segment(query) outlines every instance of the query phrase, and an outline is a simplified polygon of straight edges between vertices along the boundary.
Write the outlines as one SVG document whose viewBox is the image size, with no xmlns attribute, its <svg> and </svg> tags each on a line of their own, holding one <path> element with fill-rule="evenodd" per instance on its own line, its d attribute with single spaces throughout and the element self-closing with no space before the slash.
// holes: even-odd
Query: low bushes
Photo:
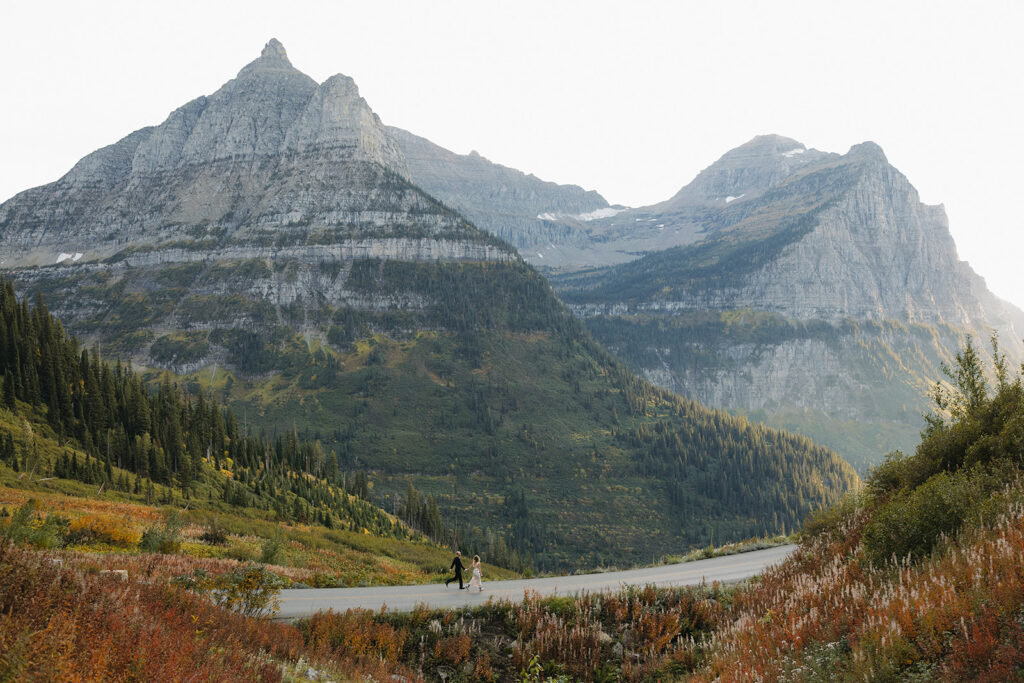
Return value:
<svg viewBox="0 0 1024 683">
<path fill-rule="evenodd" d="M 163 523 L 151 526 L 143 532 L 140 542 L 140 548 L 145 552 L 171 554 L 180 552 L 182 543 L 181 534 L 182 523 L 177 514 L 170 514 Z"/>
<path fill-rule="evenodd" d="M 261 553 L 260 560 L 267 564 L 274 564 L 281 560 L 285 546 L 285 540 L 281 534 L 277 533 L 265 539 L 261 547 Z"/>
<path fill-rule="evenodd" d="M 351 610 L 344 613 L 319 613 L 310 620 L 304 629 L 307 643 L 313 651 L 328 657 L 355 660 L 382 660 L 394 662 L 398 661 L 410 636 L 409 629 L 394 626 L 376 618 L 371 610 Z"/>
<path fill-rule="evenodd" d="M 59 567 L 47 555 L 0 542 L 0 680 L 35 682 L 82 680 L 107 681 L 217 681 L 222 683 L 281 680 L 280 666 L 271 658 L 296 659 L 304 652 L 301 636 L 294 627 L 250 618 L 218 608 L 201 597 L 162 583 L 124 582 Z"/>
<path fill-rule="evenodd" d="M 72 543 L 79 542 L 87 542 L 103 543 L 119 547 L 130 548 L 138 546 L 141 540 L 141 536 L 129 522 L 106 516 L 90 515 L 85 515 L 74 519 L 69 523 L 67 541 Z"/>
<path fill-rule="evenodd" d="M 62 544 L 69 524 L 67 518 L 51 513 L 44 518 L 36 512 L 36 503 L 35 499 L 30 499 L 12 514 L 0 534 L 0 544 L 8 540 L 15 543 L 31 545 L 37 548 L 46 549 L 57 547 Z"/>
<path fill-rule="evenodd" d="M 221 546 L 226 544 L 228 540 L 227 530 L 215 518 L 213 522 L 208 526 L 199 537 L 199 540 L 210 545 Z"/>
<path fill-rule="evenodd" d="M 279 608 L 277 597 L 284 583 L 281 579 L 261 565 L 250 564 L 229 572 L 218 574 L 211 574 L 202 569 L 195 570 L 189 575 L 176 578 L 174 582 L 187 589 L 209 596 L 215 604 L 238 612 L 245 616 L 255 617 L 272 615 Z"/>
<path fill-rule="evenodd" d="M 630 681 L 652 680 L 691 670 L 695 660 L 685 645 L 694 637 L 701 638 L 722 622 L 727 593 L 708 588 L 645 589 L 578 597 L 542 598 L 532 594 L 520 603 L 499 602 L 461 611 L 417 610 L 410 614 L 375 613 L 361 610 L 321 614 L 300 625 L 312 650 L 320 657 L 346 659 L 361 663 L 384 661 L 418 671 L 432 678 L 462 671 L 465 680 L 517 680 Z"/>
</svg>

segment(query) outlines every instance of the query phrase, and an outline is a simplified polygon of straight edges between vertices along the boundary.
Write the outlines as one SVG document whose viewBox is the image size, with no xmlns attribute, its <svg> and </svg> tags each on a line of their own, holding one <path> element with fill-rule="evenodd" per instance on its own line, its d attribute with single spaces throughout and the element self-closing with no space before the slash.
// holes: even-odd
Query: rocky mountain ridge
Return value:
<svg viewBox="0 0 1024 683">
<path fill-rule="evenodd" d="M 601 341 L 654 382 L 707 403 L 739 411 L 809 435 L 839 450 L 863 467 L 894 447 L 909 447 L 920 428 L 925 398 L 967 333 L 983 340 L 996 332 L 1013 360 L 1023 358 L 1024 312 L 994 296 L 968 264 L 959 260 L 943 207 L 923 205 L 909 180 L 889 164 L 880 146 L 869 142 L 853 146 L 845 156 L 818 152 L 780 136 L 761 136 L 725 155 L 667 202 L 626 212 L 594 225 L 608 236 L 625 229 L 638 216 L 649 216 L 666 230 L 688 231 L 697 236 L 692 244 L 655 252 L 621 265 L 554 276 L 555 286 Z"/>
<path fill-rule="evenodd" d="M 726 204 L 719 195 L 730 191 L 726 184 L 709 192 L 704 188 L 718 180 L 720 163 L 714 164 L 668 202 L 637 210 L 656 214 L 669 227 L 696 221 L 705 238 L 691 250 L 677 250 L 616 269 L 619 277 L 630 277 L 655 263 L 703 252 L 732 256 L 736 245 L 755 243 L 775 250 L 767 260 L 728 287 L 706 288 L 699 282 L 692 287 L 670 286 L 670 292 L 687 294 L 678 301 L 651 287 L 635 292 L 637 310 L 726 309 L 752 305 L 792 317 L 836 321 L 850 317 L 862 319 L 901 319 L 913 322 L 990 326 L 1015 339 L 1024 316 L 1011 305 L 997 300 L 969 265 L 959 260 L 943 207 L 923 205 L 909 180 L 889 164 L 881 148 L 871 142 L 853 146 L 847 155 L 801 154 L 802 163 L 756 188 L 745 184 L 731 190 L 739 193 Z M 764 172 L 760 167 L 739 170 L 740 176 Z M 717 203 L 717 210 L 696 210 Z M 735 150 L 722 158 L 735 157 Z"/>
<path fill-rule="evenodd" d="M 392 194 L 366 188 L 367 198 L 356 188 L 361 179 L 368 187 L 389 174 L 404 182 L 410 177 L 404 157 L 351 79 L 339 74 L 319 85 L 291 65 L 280 42 L 271 39 L 259 57 L 212 95 L 200 97 L 177 109 L 161 125 L 142 129 L 86 157 L 56 183 L 23 192 L 0 207 L 0 230 L 7 253 L 5 267 L 53 264 L 61 252 L 82 253 L 82 263 L 106 259 L 135 244 L 147 246 L 208 240 L 215 234 L 219 246 L 251 242 L 261 231 L 286 229 L 290 241 L 333 243 L 350 236 L 388 237 L 390 223 L 402 223 L 402 236 L 429 241 L 436 237 L 481 242 L 482 236 L 449 211 L 429 207 L 437 202 L 414 190 L 398 189 Z M 303 174 L 310 165 L 318 169 L 313 176 Z M 309 234 L 313 224 L 321 234 Z"/>
<path fill-rule="evenodd" d="M 584 246 L 590 241 L 585 230 L 587 221 L 618 212 L 600 194 L 572 185 L 558 185 L 492 162 L 475 152 L 465 155 L 457 154 L 402 129 L 389 126 L 388 130 L 405 154 L 414 183 L 457 210 L 476 224 L 517 247 L 525 259 L 542 266 L 544 257 L 538 253 L 555 245 L 570 249 Z"/>
</svg>

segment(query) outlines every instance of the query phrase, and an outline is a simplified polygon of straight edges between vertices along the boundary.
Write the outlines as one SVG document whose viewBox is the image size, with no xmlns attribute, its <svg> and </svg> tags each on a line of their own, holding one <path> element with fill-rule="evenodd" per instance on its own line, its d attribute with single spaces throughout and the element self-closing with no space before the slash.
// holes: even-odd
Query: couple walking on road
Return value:
<svg viewBox="0 0 1024 683">
<path fill-rule="evenodd" d="M 465 569 L 461 561 L 461 551 L 456 551 L 455 555 L 449 569 L 454 569 L 455 575 L 445 581 L 446 588 L 453 581 L 458 581 L 460 590 L 466 588 L 478 587 L 480 591 L 483 591 L 481 573 L 481 562 L 479 556 L 475 554 L 472 565 L 472 577 L 468 586 L 464 586 L 462 573 Z"/>
</svg>

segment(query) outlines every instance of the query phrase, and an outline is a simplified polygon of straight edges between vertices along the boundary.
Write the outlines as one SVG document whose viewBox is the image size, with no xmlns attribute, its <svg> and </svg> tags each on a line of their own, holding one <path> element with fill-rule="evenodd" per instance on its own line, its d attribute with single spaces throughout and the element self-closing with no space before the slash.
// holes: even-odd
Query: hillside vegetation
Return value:
<svg viewBox="0 0 1024 683">
<path fill-rule="evenodd" d="M 994 348 L 995 366 L 988 373 L 982 365 L 977 348 L 968 340 L 950 371 L 951 385 L 936 387 L 935 410 L 913 456 L 894 454 L 871 473 L 864 493 L 808 520 L 801 550 L 781 567 L 767 572 L 759 583 L 735 595 L 735 620 L 713 638 L 709 663 L 697 680 L 957 680 L 1002 681 L 1020 678 L 1024 651 L 1024 480 L 1019 469 L 1024 458 L 1024 389 L 1020 375 L 1012 376 L 1003 357 Z"/>
<path fill-rule="evenodd" d="M 410 310 L 339 308 L 307 301 L 288 306 L 235 302 L 225 295 L 199 296 L 195 292 L 222 288 L 224 276 L 211 268 L 174 265 L 129 271 L 103 285 L 94 279 L 87 289 L 77 275 L 49 281 L 55 289 L 77 289 L 82 300 L 102 301 L 105 312 L 79 328 L 102 339 L 104 348 L 132 354 L 136 331 L 157 324 L 162 304 L 191 320 L 191 329 L 159 335 L 148 348 L 182 374 L 185 387 L 230 405 L 234 414 L 280 438 L 297 431 L 297 440 L 320 441 L 325 458 L 310 458 L 311 472 L 367 472 L 369 497 L 389 511 L 403 507 L 409 485 L 436 502 L 441 523 L 464 545 L 474 545 L 505 566 L 559 569 L 632 564 L 706 544 L 792 530 L 811 509 L 833 502 L 858 479 L 842 459 L 807 440 L 710 410 L 639 380 L 604 352 L 556 297 L 541 276 L 523 263 L 412 263 L 363 259 L 342 270 L 315 269 L 322 287 L 344 287 L 366 301 L 420 301 Z M 250 286 L 245 274 L 263 262 L 246 262 L 231 271 L 232 291 Z M 226 310 L 252 318 L 233 327 L 220 322 Z M 135 303 L 148 297 L 159 303 L 143 310 Z M 162 372 L 149 375 L 159 392 Z M 291 265 L 277 261 L 274 266 L 288 273 Z M 294 265 L 300 279 L 309 265 Z M 150 291 L 153 282 L 176 283 Z"/>
<path fill-rule="evenodd" d="M 620 594 L 539 600 L 530 596 L 520 604 L 501 604 L 457 613 L 400 615 L 357 613 L 319 617 L 310 626 L 341 634 L 372 623 L 380 635 L 374 642 L 345 650 L 356 661 L 381 657 L 395 667 L 419 665 L 429 676 L 443 669 L 460 673 L 459 680 L 573 680 L 808 681 L 1008 681 L 1024 676 L 1024 515 L 1024 386 L 1020 375 L 1012 376 L 996 346 L 994 368 L 984 369 L 977 347 L 969 340 L 948 372 L 951 382 L 935 387 L 935 410 L 913 456 L 894 453 L 870 475 L 865 489 L 807 519 L 800 547 L 792 558 L 737 588 L 708 587 L 670 590 L 630 589 Z M 424 651 L 415 642 L 434 644 Z"/>
<path fill-rule="evenodd" d="M 766 379 L 749 388 L 733 387 L 723 393 L 738 400 L 729 411 L 783 430 L 804 435 L 844 456 L 862 474 L 892 449 L 912 450 L 919 439 L 926 397 L 935 377 L 941 376 L 941 363 L 952 362 L 960 332 L 948 325 L 905 322 L 846 319 L 836 322 L 797 319 L 773 312 L 745 308 L 722 311 L 674 311 L 670 313 L 645 312 L 628 315 L 598 315 L 586 318 L 587 327 L 609 351 L 635 371 L 681 393 L 698 393 L 745 366 L 762 370 L 778 362 L 789 363 L 816 351 L 829 359 L 822 367 L 789 368 L 789 377 Z M 784 407 L 779 396 L 796 388 L 806 394 Z M 830 407 L 840 401 L 849 407 L 844 416 Z M 779 350 L 783 346 L 792 350 L 792 358 Z M 884 384 L 885 392 L 871 389 Z M 833 371 L 841 362 L 843 373 Z"/>
<path fill-rule="evenodd" d="M 1024 653 L 1024 530 L 1024 384 L 993 343 L 994 368 L 987 370 L 970 339 L 948 371 L 951 382 L 935 387 L 935 409 L 914 455 L 893 454 L 872 472 L 864 489 L 806 520 L 800 549 L 793 558 L 737 589 L 630 590 L 620 594 L 502 603 L 447 613 L 418 610 L 409 615 L 363 612 L 319 615 L 295 626 L 273 625 L 258 617 L 260 601 L 227 603 L 206 576 L 219 571 L 271 592 L 281 579 L 311 582 L 319 566 L 308 559 L 312 548 L 321 559 L 362 535 L 379 555 L 391 554 L 393 564 L 428 572 L 424 549 L 414 558 L 407 541 L 290 525 L 274 557 L 282 565 L 240 565 L 229 554 L 246 545 L 246 514 L 249 528 L 259 525 L 259 507 L 215 522 L 202 511 L 185 512 L 191 528 L 155 509 L 107 499 L 88 502 L 66 495 L 91 484 L 37 475 L 62 460 L 48 455 L 57 445 L 51 425 L 39 420 L 18 432 L 12 421 L 28 422 L 28 407 L 15 397 L 15 410 L 0 408 L 16 447 L 3 438 L 3 481 L 27 490 L 2 489 L 0 557 L 1 670 L 10 677 L 32 680 L 71 676 L 118 677 L 132 671 L 169 678 L 193 676 L 278 680 L 311 663 L 330 675 L 485 680 L 641 680 L 675 678 L 695 680 L 1007 680 L 1017 676 Z M 183 561 L 143 554 L 134 545 L 177 534 Z M 217 506 L 205 492 L 205 468 L 187 491 L 196 506 Z M 97 570 L 128 565 L 132 577 L 126 585 Z M 640 431 L 633 437 L 663 444 L 660 435 Z M 110 525 L 116 515 L 149 522 Z M 63 543 L 64 549 L 32 553 L 23 546 L 44 548 Z M 159 492 L 182 502 L 180 487 Z M 34 512 L 29 494 L 51 513 Z M 98 657 L 97 637 L 112 653 Z M 181 639 L 185 647 L 167 650 L 171 638 Z M 36 436 L 29 451 L 17 440 Z M 112 465 L 113 481 L 128 473 Z M 42 628 L 57 621 L 68 629 Z M 117 617 L 127 604 L 130 618 Z M 95 633 L 88 641 L 74 634 Z"/>
<path fill-rule="evenodd" d="M 167 563 L 171 572 L 199 563 L 216 572 L 255 560 L 277 565 L 282 579 L 315 585 L 397 584 L 436 580 L 448 562 L 446 551 L 427 537 L 446 535 L 433 499 L 409 488 L 399 509 L 401 520 L 368 502 L 369 486 L 365 472 L 340 472 L 333 454 L 325 453 L 318 443 L 299 440 L 293 430 L 273 440 L 244 433 L 232 411 L 217 405 L 200 393 L 193 396 L 163 378 L 153 391 L 127 366 L 102 362 L 96 351 L 81 351 L 40 301 L 34 308 L 16 300 L 10 281 L 0 282 L 0 372 L 3 378 L 0 411 L 0 517 L 8 518 L 22 510 L 27 525 L 43 524 L 48 512 L 54 516 L 50 535 L 37 545 L 120 555 L 119 559 L 97 559 L 103 566 L 147 566 L 150 573 Z M 146 543 L 146 533 L 159 531 L 174 539 L 160 548 Z M 502 548 L 480 545 L 468 550 L 484 552 L 491 559 L 502 556 Z M 160 549 L 159 559 L 145 554 Z"/>
</svg>

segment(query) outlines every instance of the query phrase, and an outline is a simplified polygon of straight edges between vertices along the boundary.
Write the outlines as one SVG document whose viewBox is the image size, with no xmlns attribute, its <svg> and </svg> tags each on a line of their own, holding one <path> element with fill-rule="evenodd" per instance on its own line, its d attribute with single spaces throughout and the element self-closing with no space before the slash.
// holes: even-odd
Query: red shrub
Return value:
<svg viewBox="0 0 1024 683">
<path fill-rule="evenodd" d="M 215 607 L 203 599 L 166 585 L 119 581 L 111 577 L 84 574 L 59 568 L 45 555 L 8 546 L 0 547 L 0 677 L 8 680 L 35 681 L 74 680 L 109 681 L 132 680 L 155 681 L 209 680 L 226 681 L 280 681 L 280 668 L 266 654 L 287 658 L 298 656 L 303 645 L 299 632 L 290 626 L 245 618 Z"/>
</svg>

